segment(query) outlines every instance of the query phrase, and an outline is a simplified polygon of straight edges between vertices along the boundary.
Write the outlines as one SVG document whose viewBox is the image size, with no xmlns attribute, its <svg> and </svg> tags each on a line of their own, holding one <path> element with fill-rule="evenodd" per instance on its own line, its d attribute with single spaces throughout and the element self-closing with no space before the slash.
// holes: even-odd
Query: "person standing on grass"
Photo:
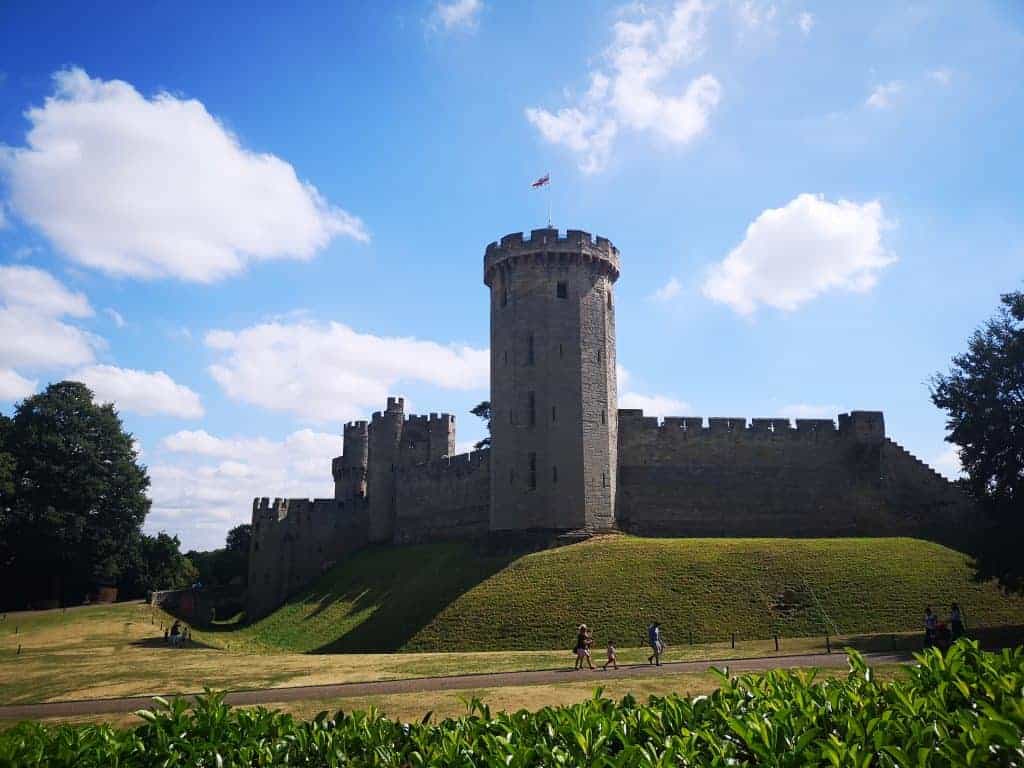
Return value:
<svg viewBox="0 0 1024 768">
<path fill-rule="evenodd" d="M 648 658 L 649 664 L 655 664 L 661 667 L 661 662 L 660 658 L 663 651 L 663 644 L 659 622 L 653 622 L 648 629 L 648 640 L 649 644 L 652 649 L 652 655 Z"/>
<path fill-rule="evenodd" d="M 585 624 L 579 625 L 575 650 L 576 654 L 575 670 L 581 670 L 585 660 L 590 669 L 594 669 L 591 660 L 591 654 L 590 647 L 592 644 L 592 636 L 589 630 Z"/>
<path fill-rule="evenodd" d="M 953 642 L 964 636 L 965 631 L 962 614 L 958 603 L 953 602 L 951 606 L 950 615 L 951 638 Z"/>
<path fill-rule="evenodd" d="M 609 664 L 612 664 L 614 670 L 618 670 L 616 651 L 614 640 L 609 640 L 607 648 L 607 658 L 605 663 L 603 666 L 603 670 L 607 670 Z"/>
<path fill-rule="evenodd" d="M 934 646 L 936 641 L 936 634 L 938 626 L 937 618 L 929 605 L 925 610 L 925 633 L 924 646 L 929 647 Z"/>
</svg>

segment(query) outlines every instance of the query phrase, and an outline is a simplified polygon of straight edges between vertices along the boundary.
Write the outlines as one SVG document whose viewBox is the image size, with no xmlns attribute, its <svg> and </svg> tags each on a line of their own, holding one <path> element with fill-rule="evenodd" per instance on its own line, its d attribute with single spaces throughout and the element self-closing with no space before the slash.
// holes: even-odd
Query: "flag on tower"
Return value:
<svg viewBox="0 0 1024 768">
<path fill-rule="evenodd" d="M 546 173 L 545 175 L 539 178 L 531 184 L 531 188 L 540 188 L 549 185 L 550 181 L 550 174 Z"/>
</svg>

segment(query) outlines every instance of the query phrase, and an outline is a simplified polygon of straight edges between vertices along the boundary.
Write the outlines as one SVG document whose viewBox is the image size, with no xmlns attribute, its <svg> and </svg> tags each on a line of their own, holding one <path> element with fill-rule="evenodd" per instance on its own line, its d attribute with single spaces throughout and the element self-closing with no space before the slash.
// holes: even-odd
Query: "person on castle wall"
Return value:
<svg viewBox="0 0 1024 768">
<path fill-rule="evenodd" d="M 925 626 L 924 647 L 927 648 L 935 645 L 937 639 L 938 621 L 930 606 L 925 608 L 925 617 L 924 622 Z"/>
<path fill-rule="evenodd" d="M 584 661 L 592 671 L 594 668 L 591 658 L 591 648 L 593 641 L 592 634 L 586 624 L 580 624 L 578 630 L 576 644 L 575 648 L 576 658 L 574 670 L 582 670 Z"/>
<path fill-rule="evenodd" d="M 648 629 L 648 641 L 652 651 L 652 655 L 648 657 L 649 664 L 654 664 L 661 667 L 661 656 L 664 650 L 664 645 L 659 622 L 653 622 Z"/>
<path fill-rule="evenodd" d="M 607 647 L 607 657 L 602 669 L 606 671 L 610 663 L 612 665 L 614 670 L 618 670 L 616 649 L 614 640 L 609 640 Z"/>
<path fill-rule="evenodd" d="M 961 610 L 958 603 L 954 602 L 951 606 L 949 623 L 951 631 L 951 638 L 953 642 L 959 639 L 965 635 L 965 627 Z"/>
</svg>

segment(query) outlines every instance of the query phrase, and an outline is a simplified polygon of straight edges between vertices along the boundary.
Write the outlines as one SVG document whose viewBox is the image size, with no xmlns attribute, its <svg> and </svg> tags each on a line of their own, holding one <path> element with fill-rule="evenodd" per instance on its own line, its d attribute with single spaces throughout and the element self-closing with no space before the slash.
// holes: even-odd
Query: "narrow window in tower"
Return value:
<svg viewBox="0 0 1024 768">
<path fill-rule="evenodd" d="M 603 357 L 601 348 L 598 348 L 597 355 L 597 361 L 598 363 L 602 362 L 602 357 Z"/>
<path fill-rule="evenodd" d="M 509 479 L 510 485 L 514 484 L 514 469 L 510 469 L 509 475 Z"/>
<path fill-rule="evenodd" d="M 504 365 L 508 365 L 508 350 L 504 351 Z"/>
<path fill-rule="evenodd" d="M 557 466 L 553 466 L 552 469 L 552 482 L 556 484 L 557 484 L 558 480 L 558 471 Z"/>
<path fill-rule="evenodd" d="M 529 460 L 529 487 L 531 490 L 535 490 L 537 486 L 536 459 L 536 453 L 532 452 L 528 454 Z"/>
<path fill-rule="evenodd" d="M 528 394 L 528 418 L 530 426 L 535 426 L 536 422 L 536 400 L 534 391 L 530 391 Z"/>
<path fill-rule="evenodd" d="M 535 361 L 534 348 L 534 336 L 532 333 L 528 335 L 527 363 L 527 365 L 533 365 Z"/>
<path fill-rule="evenodd" d="M 612 294 L 611 289 L 609 288 L 607 292 L 607 305 L 608 309 L 613 309 Z"/>
<path fill-rule="evenodd" d="M 503 307 L 508 305 L 509 292 L 507 283 L 502 279 L 501 288 L 501 304 Z"/>
<path fill-rule="evenodd" d="M 510 425 L 514 425 L 515 424 L 514 417 L 514 409 L 510 409 L 509 414 L 509 421 Z"/>
<path fill-rule="evenodd" d="M 552 422 L 556 422 L 557 420 L 557 415 L 556 406 L 552 404 L 551 412 Z"/>
<path fill-rule="evenodd" d="M 557 298 L 563 299 L 567 299 L 567 282 L 562 281 L 558 281 L 556 285 L 556 294 Z"/>
<path fill-rule="evenodd" d="M 602 482 L 602 487 L 607 487 L 607 477 L 605 472 L 602 472 L 601 478 Z"/>
<path fill-rule="evenodd" d="M 563 344 L 560 343 L 559 346 L 559 357 L 562 358 L 563 356 Z"/>
<path fill-rule="evenodd" d="M 605 410 L 602 410 L 600 414 L 600 418 L 601 422 L 602 425 L 606 423 L 606 414 Z"/>
</svg>

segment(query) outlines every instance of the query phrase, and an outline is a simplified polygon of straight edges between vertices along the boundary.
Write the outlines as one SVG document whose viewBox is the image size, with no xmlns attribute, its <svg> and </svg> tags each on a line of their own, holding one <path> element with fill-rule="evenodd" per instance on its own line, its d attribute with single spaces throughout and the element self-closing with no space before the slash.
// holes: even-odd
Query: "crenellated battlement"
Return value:
<svg viewBox="0 0 1024 768">
<path fill-rule="evenodd" d="M 415 476 L 435 476 L 452 471 L 470 470 L 488 463 L 490 458 L 490 449 L 482 449 L 452 456 L 445 456 L 423 464 L 396 467 L 395 474 L 406 477 Z"/>
<path fill-rule="evenodd" d="M 611 274 L 613 280 L 618 278 L 620 270 L 620 258 L 618 249 L 606 238 L 599 236 L 595 238 L 590 233 L 579 230 L 567 230 L 564 236 L 560 236 L 557 228 L 533 229 L 528 239 L 521 233 L 511 233 L 486 246 L 484 261 L 484 282 L 490 287 L 494 270 L 502 265 L 513 264 L 521 260 L 534 257 L 544 262 L 571 263 L 600 262 Z"/>
<path fill-rule="evenodd" d="M 794 438 L 831 436 L 852 438 L 864 442 L 874 442 L 884 437 L 884 421 L 882 412 L 866 411 L 853 411 L 847 414 L 840 414 L 837 420 L 827 419 L 795 419 L 795 426 L 789 418 L 752 418 L 748 427 L 747 419 L 742 417 L 708 417 L 706 426 L 704 417 L 646 417 L 641 409 L 619 409 L 618 414 L 619 431 L 627 435 L 642 432 L 655 432 L 677 434 L 696 439 L 713 436 L 731 434 L 739 439 L 790 436 Z"/>
</svg>

